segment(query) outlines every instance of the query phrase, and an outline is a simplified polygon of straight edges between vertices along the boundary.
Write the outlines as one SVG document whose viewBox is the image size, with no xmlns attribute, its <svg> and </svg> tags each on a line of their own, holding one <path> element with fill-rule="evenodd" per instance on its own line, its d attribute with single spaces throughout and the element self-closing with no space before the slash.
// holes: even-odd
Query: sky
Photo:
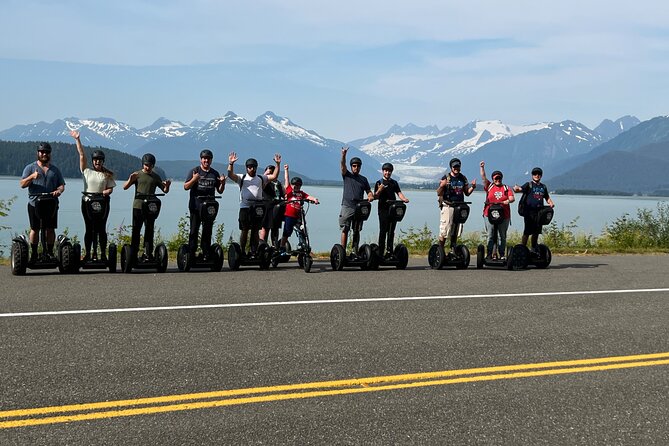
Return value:
<svg viewBox="0 0 669 446">
<path fill-rule="evenodd" d="M 603 119 L 632 115 L 644 120 L 669 113 L 669 3 L 661 0 L 627 2 L 563 0 L 559 2 L 526 1 L 372 0 L 321 2 L 310 0 L 257 0 L 246 2 L 207 0 L 117 0 L 110 2 L 71 0 L 1 0 L 0 11 L 0 131 L 15 125 L 73 117 L 85 118 L 110 117 L 141 129 L 162 116 L 188 123 L 196 119 L 208 121 L 231 111 L 250 120 L 269 110 L 327 138 L 346 141 L 383 133 L 394 124 L 461 126 L 475 119 L 498 119 L 513 125 L 572 119 L 594 129 Z"/>
</svg>

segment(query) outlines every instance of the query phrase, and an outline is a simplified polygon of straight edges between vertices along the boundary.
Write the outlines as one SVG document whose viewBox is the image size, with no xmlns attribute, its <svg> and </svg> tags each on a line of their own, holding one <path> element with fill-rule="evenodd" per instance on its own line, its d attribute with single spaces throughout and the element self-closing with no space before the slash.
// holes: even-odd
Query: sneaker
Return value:
<svg viewBox="0 0 669 446">
<path fill-rule="evenodd" d="M 90 261 L 91 259 L 90 254 L 86 254 L 81 261 L 85 263 Z"/>
</svg>

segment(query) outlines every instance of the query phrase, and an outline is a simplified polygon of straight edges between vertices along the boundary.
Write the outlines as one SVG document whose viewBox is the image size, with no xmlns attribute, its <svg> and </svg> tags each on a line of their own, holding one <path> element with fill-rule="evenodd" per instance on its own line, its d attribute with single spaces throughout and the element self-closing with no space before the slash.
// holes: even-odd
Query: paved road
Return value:
<svg viewBox="0 0 669 446">
<path fill-rule="evenodd" d="M 6 267 L 0 268 L 0 353 L 3 375 L 0 385 L 0 445 L 13 444 L 541 444 L 669 444 L 669 256 L 608 256 L 604 257 L 556 257 L 550 269 L 515 272 L 488 270 L 428 270 L 423 259 L 412 260 L 408 270 L 331 272 L 328 264 L 318 262 L 312 275 L 290 266 L 262 273 L 255 269 L 216 273 L 118 274 L 86 273 L 75 276 L 29 273 L 28 277 L 12 277 Z"/>
</svg>

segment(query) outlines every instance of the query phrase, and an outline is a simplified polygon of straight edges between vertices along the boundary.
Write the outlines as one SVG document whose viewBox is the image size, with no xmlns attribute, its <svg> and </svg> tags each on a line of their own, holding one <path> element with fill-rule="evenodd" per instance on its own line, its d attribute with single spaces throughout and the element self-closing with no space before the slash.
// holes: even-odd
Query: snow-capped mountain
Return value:
<svg viewBox="0 0 669 446">
<path fill-rule="evenodd" d="M 410 124 L 405 127 L 394 126 L 384 135 L 357 140 L 350 143 L 381 162 L 385 161 L 424 166 L 446 166 L 451 158 L 455 156 L 462 156 L 475 152 L 486 144 L 528 132 L 545 128 L 547 124 L 543 123 L 531 125 L 519 126 L 508 125 L 496 120 L 489 121 L 473 121 L 460 128 L 446 127 L 440 131 L 436 126 L 420 127 Z"/>
<path fill-rule="evenodd" d="M 0 139 L 19 141 L 45 141 L 72 142 L 70 130 L 77 130 L 81 133 L 82 144 L 89 146 L 100 146 L 129 152 L 133 150 L 150 140 L 180 136 L 194 129 L 177 121 L 161 118 L 149 127 L 138 130 L 127 124 L 111 118 L 104 117 L 89 119 L 82 119 L 73 117 L 57 120 L 51 123 L 42 122 L 26 125 L 18 125 L 0 132 Z"/>
<path fill-rule="evenodd" d="M 636 117 L 627 115 L 616 120 L 615 122 L 609 119 L 605 119 L 593 130 L 608 139 L 613 139 L 613 138 L 639 124 L 640 120 Z"/>
<path fill-rule="evenodd" d="M 315 179 L 340 180 L 339 160 L 341 153 L 342 142 L 325 138 L 314 131 L 301 127 L 287 118 L 278 116 L 269 111 L 253 120 L 248 120 L 229 111 L 222 117 L 213 119 L 201 128 L 178 137 L 157 139 L 149 142 L 134 151 L 137 156 L 147 152 L 154 153 L 159 159 L 172 160 L 197 160 L 201 148 L 210 148 L 214 153 L 214 161 L 226 163 L 229 152 L 234 151 L 239 155 L 241 167 L 246 158 L 255 157 L 262 166 L 272 164 L 274 153 L 281 153 L 291 169 Z M 349 157 L 358 156 L 363 160 L 364 172 L 368 169 L 378 171 L 379 163 L 358 149 L 350 148 Z"/>
</svg>

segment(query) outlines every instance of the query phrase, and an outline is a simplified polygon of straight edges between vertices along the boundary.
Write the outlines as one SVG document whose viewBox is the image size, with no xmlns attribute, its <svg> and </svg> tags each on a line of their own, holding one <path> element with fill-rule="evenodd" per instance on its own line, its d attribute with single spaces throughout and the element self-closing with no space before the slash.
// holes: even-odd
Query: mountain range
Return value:
<svg viewBox="0 0 669 446">
<path fill-rule="evenodd" d="M 42 140 L 71 142 L 70 129 L 80 130 L 85 145 L 113 148 L 136 155 L 152 152 L 161 160 L 197 160 L 200 149 L 207 147 L 215 152 L 215 162 L 226 163 L 228 151 L 236 151 L 242 161 L 248 157 L 256 157 L 262 165 L 269 164 L 275 152 L 280 152 L 291 168 L 315 180 L 340 180 L 338 162 L 342 145 L 350 146 L 349 157 L 358 156 L 364 160 L 363 174 L 374 176 L 383 162 L 394 162 L 395 177 L 406 183 L 434 183 L 447 169 L 449 160 L 455 156 L 462 160 L 464 173 L 471 179 L 478 178 L 478 161 L 485 160 L 489 170 L 499 169 L 505 173 L 505 182 L 510 184 L 527 180 L 531 168 L 538 165 L 544 167 L 545 179 L 551 188 L 626 191 L 634 193 L 648 193 L 667 189 L 665 182 L 653 180 L 622 188 L 617 182 L 600 181 L 593 183 L 589 178 L 600 176 L 600 167 L 623 169 L 628 165 L 643 170 L 646 163 L 653 163 L 648 172 L 664 164 L 664 142 L 669 142 L 669 118 L 663 116 L 642 122 L 632 116 L 625 116 L 614 121 L 607 119 L 593 129 L 575 121 L 541 122 L 529 125 L 512 125 L 496 120 L 477 120 L 460 127 L 419 126 L 410 124 L 404 126 L 394 125 L 385 134 L 344 142 L 326 138 L 269 111 L 250 121 L 231 112 L 207 122 L 195 121 L 188 125 L 162 117 L 148 127 L 138 129 L 110 118 L 83 119 L 71 118 L 14 127 L 0 132 L 0 140 L 35 141 Z"/>
</svg>

